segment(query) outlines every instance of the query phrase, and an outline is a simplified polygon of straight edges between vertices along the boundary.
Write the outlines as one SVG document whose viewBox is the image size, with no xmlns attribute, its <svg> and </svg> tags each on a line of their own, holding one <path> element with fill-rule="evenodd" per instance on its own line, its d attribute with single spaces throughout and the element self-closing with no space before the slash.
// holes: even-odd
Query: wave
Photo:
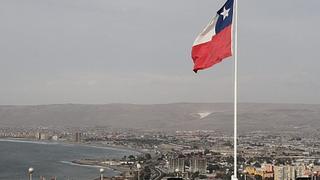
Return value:
<svg viewBox="0 0 320 180">
<path fill-rule="evenodd" d="M 109 167 L 102 166 L 96 165 L 90 165 L 80 164 L 68 161 L 60 161 L 61 163 L 73 166 L 85 167 L 94 168 L 104 168 L 106 170 L 110 170 L 117 173 L 121 173 L 121 171 L 114 169 L 113 169 Z"/>
<path fill-rule="evenodd" d="M 96 168 L 106 168 L 106 167 L 95 165 L 88 165 L 75 163 L 68 161 L 60 161 L 61 163 L 75 166 L 87 167 Z"/>
</svg>

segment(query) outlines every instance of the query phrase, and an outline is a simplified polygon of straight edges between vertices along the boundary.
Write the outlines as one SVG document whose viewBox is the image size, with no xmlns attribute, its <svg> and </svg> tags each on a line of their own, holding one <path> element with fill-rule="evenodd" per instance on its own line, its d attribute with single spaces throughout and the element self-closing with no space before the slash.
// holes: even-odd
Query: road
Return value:
<svg viewBox="0 0 320 180">
<path fill-rule="evenodd" d="M 160 169 L 161 168 L 155 167 L 159 164 L 158 159 L 160 156 L 156 156 L 151 159 L 146 161 L 146 166 L 150 166 L 149 167 L 151 170 L 151 180 L 160 180 L 165 176 L 164 172 Z"/>
<path fill-rule="evenodd" d="M 152 174 L 151 179 L 154 180 L 161 180 L 164 175 L 165 174 L 161 171 L 162 170 L 156 167 L 152 167 L 151 170 L 152 170 Z"/>
</svg>

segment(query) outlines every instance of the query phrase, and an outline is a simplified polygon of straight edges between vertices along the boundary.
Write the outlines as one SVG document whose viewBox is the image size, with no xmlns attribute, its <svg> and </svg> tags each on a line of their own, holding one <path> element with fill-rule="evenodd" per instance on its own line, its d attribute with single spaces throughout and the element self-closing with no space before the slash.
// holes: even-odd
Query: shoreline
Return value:
<svg viewBox="0 0 320 180">
<path fill-rule="evenodd" d="M 92 165 L 83 163 L 80 163 L 76 161 L 60 161 L 61 163 L 73 166 L 89 167 L 90 168 L 103 168 L 108 169 L 114 172 L 119 174 L 123 172 L 119 170 L 118 169 L 107 166 L 96 165 Z"/>
<path fill-rule="evenodd" d="M 93 167 L 104 168 L 109 169 L 120 174 L 123 173 L 127 172 L 125 171 L 129 171 L 132 169 L 129 167 L 124 167 L 120 165 L 107 165 L 100 162 L 96 160 L 90 159 L 85 159 L 80 160 L 66 161 L 62 162 L 65 163 L 72 165 L 88 167 Z"/>
<path fill-rule="evenodd" d="M 43 145 L 53 145 L 76 146 L 83 146 L 93 148 L 111 150 L 122 151 L 127 152 L 131 152 L 139 154 L 144 154 L 144 152 L 140 150 L 132 148 L 122 146 L 118 146 L 106 145 L 99 143 L 76 143 L 65 141 L 57 141 L 41 140 L 37 140 L 26 138 L 20 138 L 4 137 L 0 137 L 0 142 L 10 142 L 23 143 L 27 143 Z"/>
</svg>

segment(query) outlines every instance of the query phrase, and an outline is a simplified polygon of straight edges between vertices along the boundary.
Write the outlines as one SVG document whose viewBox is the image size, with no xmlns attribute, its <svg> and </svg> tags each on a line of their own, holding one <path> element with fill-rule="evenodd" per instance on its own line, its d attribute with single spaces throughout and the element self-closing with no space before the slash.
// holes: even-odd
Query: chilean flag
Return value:
<svg viewBox="0 0 320 180">
<path fill-rule="evenodd" d="M 233 12 L 233 8 L 234 0 L 227 0 L 223 7 L 217 12 L 217 14 L 210 22 L 203 31 L 199 34 L 194 43 L 192 49 L 192 57 L 194 64 L 194 69 L 193 67 L 194 72 L 204 69 L 208 68 L 220 62 L 225 58 L 232 56 L 232 28 Z"/>
</svg>

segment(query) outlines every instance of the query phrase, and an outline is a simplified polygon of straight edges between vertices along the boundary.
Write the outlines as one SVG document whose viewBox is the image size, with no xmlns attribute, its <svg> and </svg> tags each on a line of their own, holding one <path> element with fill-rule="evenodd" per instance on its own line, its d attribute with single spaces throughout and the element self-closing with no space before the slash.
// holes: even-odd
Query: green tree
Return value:
<svg viewBox="0 0 320 180">
<path fill-rule="evenodd" d="M 204 154 L 209 154 L 210 152 L 210 150 L 206 149 L 204 150 Z"/>
<path fill-rule="evenodd" d="M 136 160 L 135 156 L 131 155 L 129 155 L 128 158 L 130 161 L 135 161 Z"/>
<path fill-rule="evenodd" d="M 255 175 L 255 179 L 258 180 L 262 180 L 262 176 L 258 175 Z"/>
<path fill-rule="evenodd" d="M 212 172 L 220 169 L 218 165 L 212 164 L 208 164 L 207 171 L 208 169 L 211 174 Z"/>
<path fill-rule="evenodd" d="M 147 153 L 146 152 L 145 157 L 148 161 L 149 160 L 152 159 L 151 154 Z"/>
</svg>

